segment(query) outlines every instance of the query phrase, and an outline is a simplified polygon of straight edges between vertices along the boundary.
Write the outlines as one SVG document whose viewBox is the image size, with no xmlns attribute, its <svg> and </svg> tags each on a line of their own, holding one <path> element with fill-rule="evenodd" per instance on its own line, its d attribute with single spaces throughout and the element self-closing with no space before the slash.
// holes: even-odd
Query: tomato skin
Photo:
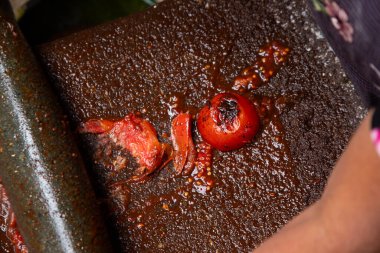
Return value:
<svg viewBox="0 0 380 253">
<path fill-rule="evenodd" d="M 197 125 L 199 131 L 203 139 L 215 148 L 221 151 L 229 151 L 241 148 L 241 147 L 250 142 L 256 134 L 259 128 L 259 118 L 254 106 L 247 98 L 235 93 L 221 93 L 214 97 L 209 104 L 202 108 L 198 116 Z"/>
<path fill-rule="evenodd" d="M 193 170 L 195 165 L 195 161 L 197 156 L 197 152 L 192 138 L 192 133 L 191 129 L 192 125 L 192 116 L 188 113 L 181 113 L 173 119 L 171 129 L 171 136 L 173 145 L 174 153 L 173 161 L 174 165 L 177 175 L 180 175 L 182 173 L 185 175 L 189 175 Z"/>
</svg>

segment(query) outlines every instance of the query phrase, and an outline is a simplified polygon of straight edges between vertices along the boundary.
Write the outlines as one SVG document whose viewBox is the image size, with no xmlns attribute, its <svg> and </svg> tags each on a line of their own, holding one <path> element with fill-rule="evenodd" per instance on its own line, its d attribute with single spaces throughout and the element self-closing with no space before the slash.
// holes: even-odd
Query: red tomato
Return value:
<svg viewBox="0 0 380 253">
<path fill-rule="evenodd" d="M 221 93 L 214 97 L 209 104 L 202 108 L 198 116 L 197 123 L 198 129 L 203 139 L 215 148 L 221 151 L 229 151 L 237 149 L 250 142 L 256 134 L 259 128 L 259 117 L 253 104 L 246 98 L 240 95 L 233 93 Z"/>
</svg>

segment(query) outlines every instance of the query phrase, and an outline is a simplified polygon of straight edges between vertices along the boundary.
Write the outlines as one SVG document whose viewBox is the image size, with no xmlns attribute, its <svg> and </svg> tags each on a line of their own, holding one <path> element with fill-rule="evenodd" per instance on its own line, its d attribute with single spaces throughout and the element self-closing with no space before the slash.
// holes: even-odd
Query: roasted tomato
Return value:
<svg viewBox="0 0 380 253">
<path fill-rule="evenodd" d="M 142 181 L 149 175 L 162 166 L 164 154 L 167 149 L 166 145 L 159 142 L 156 131 L 152 125 L 152 124 L 145 120 L 140 118 L 133 114 L 129 114 L 125 118 L 118 121 L 100 120 L 90 120 L 82 124 L 79 130 L 82 133 L 87 133 L 100 134 L 104 137 L 108 138 L 129 152 L 137 161 L 140 166 L 135 172 L 135 175 L 129 181 Z"/>
<path fill-rule="evenodd" d="M 228 151 L 237 149 L 250 142 L 256 134 L 259 128 L 259 117 L 253 104 L 246 98 L 240 95 L 233 93 L 221 93 L 214 97 L 209 104 L 202 108 L 198 116 L 197 123 L 198 129 L 203 139 L 215 148 L 221 151 Z"/>
</svg>

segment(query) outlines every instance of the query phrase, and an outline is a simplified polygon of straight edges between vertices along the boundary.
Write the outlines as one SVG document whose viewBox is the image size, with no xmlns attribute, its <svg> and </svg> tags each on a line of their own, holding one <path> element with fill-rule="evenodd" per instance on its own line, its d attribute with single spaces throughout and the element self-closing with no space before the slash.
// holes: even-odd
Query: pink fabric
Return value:
<svg viewBox="0 0 380 253">
<path fill-rule="evenodd" d="M 380 157 L 380 128 L 374 128 L 373 130 L 372 128 L 371 134 L 371 138 L 375 145 L 376 149 L 376 150 Z"/>
</svg>

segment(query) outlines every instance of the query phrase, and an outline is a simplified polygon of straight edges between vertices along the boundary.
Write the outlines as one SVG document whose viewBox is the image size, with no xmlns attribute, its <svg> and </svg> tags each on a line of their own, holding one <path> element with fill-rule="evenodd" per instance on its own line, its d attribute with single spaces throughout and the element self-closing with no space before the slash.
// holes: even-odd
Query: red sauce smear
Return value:
<svg viewBox="0 0 380 253">
<path fill-rule="evenodd" d="M 280 68 L 286 61 L 288 57 L 290 50 L 289 48 L 276 41 L 273 41 L 261 48 L 260 48 L 256 62 L 251 66 L 244 69 L 235 79 L 233 83 L 233 89 L 236 90 L 255 89 L 259 88 L 263 84 L 269 82 L 271 78 L 277 73 Z"/>
<path fill-rule="evenodd" d="M 0 223 L 4 223 L 4 227 L 6 228 L 6 235 L 11 242 L 13 246 L 14 250 L 15 253 L 28 253 L 28 250 L 20 233 L 17 227 L 17 223 L 15 217 L 15 215 L 11 208 L 8 197 L 5 191 L 5 189 L 0 180 L 0 218 L 3 219 Z"/>
<path fill-rule="evenodd" d="M 211 190 L 214 185 L 214 180 L 212 174 L 212 167 L 213 149 L 211 145 L 203 141 L 197 145 L 197 156 L 195 164 L 196 166 L 192 174 L 195 181 L 194 183 L 194 187 L 198 193 L 205 194 Z"/>
</svg>

